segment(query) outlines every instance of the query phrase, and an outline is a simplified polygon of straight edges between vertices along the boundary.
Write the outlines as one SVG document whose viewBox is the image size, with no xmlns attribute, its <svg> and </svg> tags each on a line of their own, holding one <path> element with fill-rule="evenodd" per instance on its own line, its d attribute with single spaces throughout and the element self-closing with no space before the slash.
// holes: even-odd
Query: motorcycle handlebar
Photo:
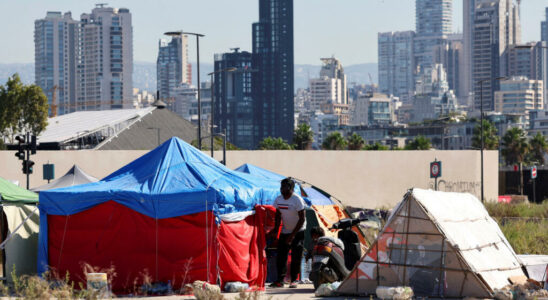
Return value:
<svg viewBox="0 0 548 300">
<path fill-rule="evenodd" d="M 345 229 L 350 228 L 358 224 L 363 221 L 365 221 L 368 219 L 352 218 L 344 218 L 346 219 L 342 219 L 337 222 L 333 224 L 331 229 Z"/>
</svg>

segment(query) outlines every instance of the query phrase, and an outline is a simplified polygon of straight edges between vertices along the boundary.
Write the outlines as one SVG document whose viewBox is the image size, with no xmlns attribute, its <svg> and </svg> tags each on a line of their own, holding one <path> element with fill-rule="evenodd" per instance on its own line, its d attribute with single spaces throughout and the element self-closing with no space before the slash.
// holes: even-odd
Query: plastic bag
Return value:
<svg viewBox="0 0 548 300">
<path fill-rule="evenodd" d="M 411 288 L 405 286 L 393 287 L 379 286 L 376 290 L 377 297 L 381 299 L 387 299 L 402 300 L 411 299 L 413 296 L 413 292 Z"/>
<path fill-rule="evenodd" d="M 227 282 L 225 285 L 224 290 L 227 292 L 239 292 L 246 291 L 249 287 L 250 286 L 246 283 L 238 282 Z"/>
<path fill-rule="evenodd" d="M 322 284 L 316 289 L 315 294 L 316 297 L 326 297 L 333 296 L 335 295 L 335 291 L 331 283 L 326 283 Z"/>
</svg>

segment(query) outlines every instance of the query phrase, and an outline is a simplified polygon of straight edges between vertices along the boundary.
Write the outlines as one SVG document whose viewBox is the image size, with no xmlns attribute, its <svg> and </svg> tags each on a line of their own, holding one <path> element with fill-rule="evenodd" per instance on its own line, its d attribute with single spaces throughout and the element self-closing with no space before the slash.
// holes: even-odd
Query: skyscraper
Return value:
<svg viewBox="0 0 548 300">
<path fill-rule="evenodd" d="M 339 60 L 333 57 L 331 58 L 322 58 L 323 65 L 319 74 L 319 78 L 310 79 L 309 82 L 310 94 L 311 98 L 310 98 L 312 109 L 317 110 L 321 109 L 322 105 L 327 103 L 338 104 L 348 104 L 346 82 L 347 82 L 344 70 Z"/>
<path fill-rule="evenodd" d="M 292 141 L 294 126 L 294 67 L 293 12 L 293 0 L 259 0 L 259 22 L 253 24 L 253 55 L 252 60 L 253 68 L 258 70 L 252 77 L 254 124 L 254 144 L 258 145 L 261 140 L 267 137 L 280 137 L 288 142 Z"/>
<path fill-rule="evenodd" d="M 546 7 L 545 21 L 542 21 L 541 24 L 541 41 L 544 41 L 548 43 L 548 7 Z"/>
<path fill-rule="evenodd" d="M 34 41 L 35 43 L 35 83 L 42 88 L 48 99 L 50 106 L 50 115 L 63 114 L 74 110 L 74 105 L 76 97 L 76 78 L 78 27 L 78 22 L 73 20 L 70 12 L 65 13 L 64 15 L 60 12 L 47 12 L 46 17 L 35 21 Z M 55 94 L 55 103 L 53 103 L 53 98 Z"/>
<path fill-rule="evenodd" d="M 251 65 L 252 63 L 252 54 L 245 51 L 241 52 L 236 48 L 234 52 L 215 55 L 214 67 L 216 72 L 214 75 L 214 121 L 218 129 L 214 132 L 223 132 L 226 128 L 227 140 L 238 147 L 245 149 L 250 149 L 254 148 L 253 124 L 253 103 L 251 83 L 252 79 Z"/>
<path fill-rule="evenodd" d="M 159 49 L 157 61 L 157 88 L 160 94 L 160 99 L 169 99 L 175 97 L 174 90 L 183 83 L 191 84 L 189 76 L 189 63 L 188 56 L 187 35 L 181 35 L 179 36 L 172 36 L 171 41 L 161 40 L 159 42 Z"/>
<path fill-rule="evenodd" d="M 506 47 L 513 44 L 518 44 L 521 38 L 518 8 L 511 0 L 475 0 L 476 4 L 474 12 L 472 60 L 472 77 L 474 88 L 474 101 L 476 109 L 480 109 L 480 103 L 483 99 L 483 109 L 488 111 L 494 109 L 494 92 L 498 89 L 499 83 L 496 77 L 505 76 L 507 59 L 505 55 Z"/>
<path fill-rule="evenodd" d="M 414 90 L 414 75 L 415 67 L 413 51 L 414 31 L 405 31 L 403 32 L 387 32 L 378 34 L 378 65 L 379 87 L 380 92 L 389 95 L 399 96 L 403 103 L 410 101 Z"/>
<path fill-rule="evenodd" d="M 416 25 L 414 47 L 415 62 L 417 66 L 424 67 L 428 67 L 433 64 L 432 49 L 438 45 L 442 45 L 447 37 L 451 33 L 452 27 L 452 0 L 416 0 Z"/>
<path fill-rule="evenodd" d="M 91 14 L 81 14 L 78 73 L 78 81 L 79 85 L 77 103 L 77 110 L 97 110 L 127 108 L 132 108 L 133 43 L 132 17 L 128 9 L 122 8 L 118 9 L 104 6 L 106 4 L 97 4 L 97 7 L 93 9 Z"/>
<path fill-rule="evenodd" d="M 532 42 L 522 45 L 511 45 L 506 49 L 507 64 L 507 68 L 505 71 L 506 77 L 517 76 L 524 76 L 531 80 L 537 80 L 542 81 L 543 93 L 543 97 L 544 101 L 547 101 L 548 95 L 548 55 L 547 42 Z"/>
<path fill-rule="evenodd" d="M 466 95 L 463 93 L 465 77 L 462 69 L 463 55 L 463 42 L 461 34 L 450 34 L 444 44 L 435 46 L 433 52 L 433 58 L 434 64 L 442 64 L 447 74 L 447 80 L 449 85 L 449 89 L 454 90 L 456 96 L 462 99 L 462 104 L 466 104 Z"/>
</svg>

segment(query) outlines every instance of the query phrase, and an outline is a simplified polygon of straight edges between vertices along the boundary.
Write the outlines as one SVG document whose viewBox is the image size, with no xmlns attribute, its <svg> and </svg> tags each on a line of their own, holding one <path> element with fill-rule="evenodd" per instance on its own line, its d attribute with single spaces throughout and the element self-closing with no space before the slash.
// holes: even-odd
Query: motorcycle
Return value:
<svg viewBox="0 0 548 300">
<path fill-rule="evenodd" d="M 312 256 L 312 269 L 309 276 L 314 285 L 315 289 L 324 283 L 331 283 L 337 281 L 342 281 L 350 272 L 354 265 L 361 257 L 361 252 L 359 240 L 357 234 L 350 229 L 365 219 L 353 218 L 355 219 L 343 219 L 333 225 L 331 229 L 341 229 L 338 233 L 338 238 L 328 237 L 325 236 L 318 239 L 313 249 Z"/>
</svg>

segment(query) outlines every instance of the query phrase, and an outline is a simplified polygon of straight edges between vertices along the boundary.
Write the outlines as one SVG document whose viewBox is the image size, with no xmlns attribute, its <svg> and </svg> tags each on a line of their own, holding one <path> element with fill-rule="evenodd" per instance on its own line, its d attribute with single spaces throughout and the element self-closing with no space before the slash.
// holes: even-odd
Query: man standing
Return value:
<svg viewBox="0 0 548 300">
<path fill-rule="evenodd" d="M 276 208 L 275 225 L 274 229 L 268 234 L 272 236 L 276 234 L 281 220 L 283 227 L 278 242 L 278 246 L 276 263 L 277 269 L 277 280 L 270 285 L 270 287 L 283 287 L 283 280 L 286 274 L 286 267 L 289 250 L 291 250 L 291 266 L 290 275 L 291 279 L 290 288 L 297 288 L 297 277 L 300 272 L 301 262 L 303 250 L 304 232 L 306 227 L 305 212 L 305 203 L 301 197 L 293 193 L 295 182 L 290 178 L 286 178 L 281 181 L 281 196 L 278 196 L 274 202 L 274 207 Z"/>
</svg>

